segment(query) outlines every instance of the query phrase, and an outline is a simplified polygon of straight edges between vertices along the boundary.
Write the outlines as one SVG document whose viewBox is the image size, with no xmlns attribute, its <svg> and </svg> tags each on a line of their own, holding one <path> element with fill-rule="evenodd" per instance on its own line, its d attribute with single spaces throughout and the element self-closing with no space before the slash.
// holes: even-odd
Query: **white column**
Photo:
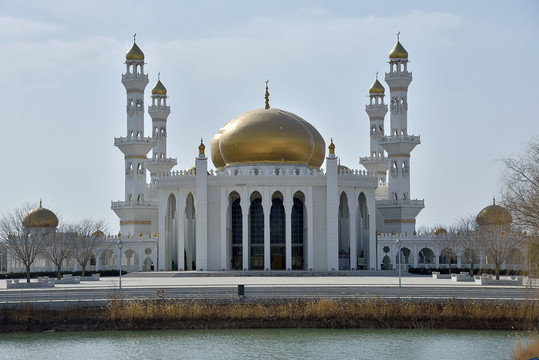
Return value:
<svg viewBox="0 0 539 360">
<path fill-rule="evenodd" d="M 100 270 L 100 262 L 101 252 L 99 252 L 95 255 L 96 261 L 95 270 L 96 272 Z"/>
<path fill-rule="evenodd" d="M 220 256 L 221 262 L 221 270 L 228 270 L 227 261 L 227 218 L 228 204 L 227 191 L 226 187 L 221 187 L 221 216 L 220 221 L 221 221 L 220 225 L 221 233 L 221 258 Z"/>
<path fill-rule="evenodd" d="M 177 234 L 176 238 L 177 244 L 176 248 L 177 250 L 178 270 L 183 271 L 185 268 L 185 212 L 186 196 L 178 192 L 176 195 L 176 219 Z"/>
<path fill-rule="evenodd" d="M 307 267 L 308 270 L 312 270 L 314 267 L 314 243 L 313 238 L 314 234 L 313 223 L 314 216 L 313 215 L 313 199 L 312 186 L 307 187 L 306 202 L 305 206 L 307 211 Z"/>
<path fill-rule="evenodd" d="M 291 228 L 292 216 L 293 200 L 290 186 L 286 187 L 284 196 L 285 218 L 285 242 L 286 264 L 286 270 L 292 270 L 292 230 Z"/>
<path fill-rule="evenodd" d="M 160 193 L 159 199 L 158 218 L 160 219 L 159 223 L 158 254 L 158 259 L 156 264 L 154 264 L 154 268 L 160 271 L 165 271 L 166 261 L 166 225 L 167 198 L 161 191 Z"/>
<path fill-rule="evenodd" d="M 338 190 L 337 167 L 337 159 L 334 154 L 330 154 L 326 159 L 326 183 L 327 197 L 326 195 L 327 203 L 327 234 L 326 238 L 327 244 L 327 271 L 334 271 L 339 269 L 338 256 L 338 213 L 339 207 Z"/>
<path fill-rule="evenodd" d="M 249 269 L 249 216 L 250 201 L 248 191 L 245 187 L 241 197 L 242 217 L 242 254 L 243 270 Z"/>
<path fill-rule="evenodd" d="M 263 197 L 262 202 L 264 217 L 264 270 L 271 270 L 271 254 L 270 231 L 270 222 L 271 206 L 272 204 L 268 187 L 266 186 L 263 191 Z"/>
<path fill-rule="evenodd" d="M 138 270 L 140 273 L 143 269 L 144 257 L 144 248 L 143 246 L 139 246 L 137 250 L 138 254 Z M 97 257 L 96 259 L 96 268 L 97 266 Z"/>
<path fill-rule="evenodd" d="M 350 270 L 357 269 L 357 246 L 358 240 L 356 231 L 358 226 L 357 222 L 357 218 L 356 211 L 358 203 L 358 197 L 357 190 L 355 187 L 352 194 L 353 196 L 349 202 L 349 214 L 350 222 L 349 220 L 350 230 Z"/>
<path fill-rule="evenodd" d="M 207 220 L 208 222 L 207 195 L 207 159 L 204 154 L 199 154 L 196 160 L 196 191 L 195 202 L 196 218 L 195 222 L 196 226 L 196 265 L 197 271 L 203 271 L 207 270 L 207 249 L 208 245 L 207 232 L 208 227 Z"/>
<path fill-rule="evenodd" d="M 10 253 L 8 251 L 7 253 L 6 260 L 7 264 L 6 265 L 6 269 L 7 273 L 11 273 L 12 271 L 12 258 Z"/>
<path fill-rule="evenodd" d="M 417 245 L 414 245 L 413 248 L 414 253 L 413 254 L 413 263 L 415 268 L 419 267 L 418 266 L 418 259 L 419 255 L 417 247 Z"/>
<path fill-rule="evenodd" d="M 369 195 L 371 196 L 366 196 L 367 204 L 369 227 L 368 255 L 368 261 L 367 263 L 368 269 L 376 269 L 381 265 L 381 260 L 374 264 L 372 262 L 377 256 L 377 245 L 376 224 L 376 211 L 375 198 L 374 194 Z M 367 253 L 364 248 L 364 255 L 368 254 Z"/>
</svg>

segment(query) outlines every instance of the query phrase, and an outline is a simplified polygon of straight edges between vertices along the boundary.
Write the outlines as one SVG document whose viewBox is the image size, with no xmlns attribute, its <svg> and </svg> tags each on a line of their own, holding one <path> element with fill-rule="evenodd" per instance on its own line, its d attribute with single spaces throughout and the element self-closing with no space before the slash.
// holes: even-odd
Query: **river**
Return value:
<svg viewBox="0 0 539 360">
<path fill-rule="evenodd" d="M 0 359 L 112 359 L 116 360 L 129 359 L 430 359 L 508 359 L 511 354 L 511 348 L 515 343 L 515 332 L 501 331 L 441 330 L 402 330 L 326 329 L 242 329 L 240 330 L 189 330 L 167 331 L 116 331 L 94 332 L 6 334 L 0 334 Z"/>
</svg>

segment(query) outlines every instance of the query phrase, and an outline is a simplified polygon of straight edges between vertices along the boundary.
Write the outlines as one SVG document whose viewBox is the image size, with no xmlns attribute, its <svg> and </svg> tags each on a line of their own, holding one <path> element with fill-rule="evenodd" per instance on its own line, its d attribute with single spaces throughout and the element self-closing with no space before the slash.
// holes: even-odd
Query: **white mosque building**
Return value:
<svg viewBox="0 0 539 360">
<path fill-rule="evenodd" d="M 331 139 L 327 147 L 323 136 L 307 121 L 288 111 L 270 107 L 267 84 L 265 106 L 239 115 L 222 126 L 211 140 L 209 155 L 202 140 L 194 166 L 186 170 L 172 171 L 177 161 L 167 155 L 167 118 L 170 112 L 167 102 L 167 90 L 159 79 L 151 91 L 151 103 L 147 108 L 153 124 L 151 137 L 144 137 L 144 91 L 148 83 L 143 52 L 135 42 L 126 54 L 126 73 L 121 77 L 127 93 L 127 128 L 125 137 L 115 138 L 114 144 L 123 152 L 125 161 L 125 197 L 123 201 L 113 202 L 112 207 L 120 219 L 120 235 L 126 249 L 132 246 L 139 269 L 217 271 L 239 270 L 332 271 L 356 269 L 379 269 L 386 255 L 377 243 L 393 236 L 413 236 L 415 232 L 415 218 L 424 206 L 423 200 L 413 200 L 410 193 L 410 154 L 421 138 L 407 132 L 407 91 L 413 75 L 408 70 L 408 53 L 398 40 L 389 55 L 390 70 L 384 77 L 390 91 L 390 130 L 384 130 L 384 119 L 389 107 L 384 103 L 385 89 L 377 78 L 369 90 L 370 101 L 366 108 L 370 121 L 370 155 L 360 160 L 365 169 L 356 170 L 340 165 L 335 145 Z M 149 185 L 146 170 L 151 174 Z M 213 165 L 208 164 L 208 154 Z"/>
</svg>

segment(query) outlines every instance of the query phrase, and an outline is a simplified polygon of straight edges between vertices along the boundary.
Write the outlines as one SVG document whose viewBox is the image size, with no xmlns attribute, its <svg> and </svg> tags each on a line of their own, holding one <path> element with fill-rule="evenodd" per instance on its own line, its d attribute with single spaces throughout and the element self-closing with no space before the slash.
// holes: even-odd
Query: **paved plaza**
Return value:
<svg viewBox="0 0 539 360">
<path fill-rule="evenodd" d="M 239 285 L 243 285 L 244 291 L 243 299 L 251 300 L 336 298 L 353 299 L 374 299 L 378 298 L 419 300 L 423 299 L 436 300 L 470 300 L 518 301 L 539 299 L 539 282 L 535 279 L 532 289 L 522 286 L 483 286 L 470 282 L 455 282 L 448 279 L 435 279 L 430 276 L 416 276 L 407 274 L 401 277 L 401 287 L 398 286 L 399 276 L 383 276 L 378 273 L 370 276 L 365 273 L 359 273 L 355 276 L 286 276 L 284 272 L 278 276 L 234 276 L 224 273 L 157 272 L 159 273 L 134 273 L 122 277 L 122 290 L 119 286 L 119 277 L 106 277 L 96 281 L 81 282 L 80 284 L 57 284 L 54 288 L 44 289 L 6 289 L 6 281 L 0 282 L 0 306 L 7 307 L 22 303 L 62 306 L 66 304 L 81 303 L 86 306 L 103 304 L 114 297 L 148 299 L 198 299 L 222 301 L 233 301 L 239 298 Z"/>
</svg>

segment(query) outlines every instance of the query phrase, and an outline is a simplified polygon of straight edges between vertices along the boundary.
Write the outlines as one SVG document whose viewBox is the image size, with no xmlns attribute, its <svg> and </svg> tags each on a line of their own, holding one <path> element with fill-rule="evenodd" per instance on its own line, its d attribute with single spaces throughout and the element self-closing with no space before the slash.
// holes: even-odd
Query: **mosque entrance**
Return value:
<svg viewBox="0 0 539 360">
<path fill-rule="evenodd" d="M 286 269 L 286 256 L 285 233 L 285 214 L 282 197 L 281 193 L 276 193 L 275 197 L 272 200 L 272 204 L 270 216 L 270 236 L 271 270 L 282 270 Z"/>
<path fill-rule="evenodd" d="M 249 217 L 250 229 L 249 228 L 250 237 L 249 241 L 250 253 L 250 269 L 255 270 L 263 270 L 264 266 L 264 216 L 263 212 L 262 201 L 260 197 L 256 197 L 251 201 Z"/>
<path fill-rule="evenodd" d="M 196 270 L 196 238 L 195 219 L 195 215 L 194 198 L 192 194 L 189 194 L 186 201 L 185 216 L 185 224 L 184 229 L 185 233 L 184 262 L 184 270 Z"/>
<path fill-rule="evenodd" d="M 236 198 L 232 203 L 231 208 L 231 269 L 236 270 L 242 270 L 243 263 L 242 248 L 242 215 L 241 202 L 240 198 Z"/>
</svg>

